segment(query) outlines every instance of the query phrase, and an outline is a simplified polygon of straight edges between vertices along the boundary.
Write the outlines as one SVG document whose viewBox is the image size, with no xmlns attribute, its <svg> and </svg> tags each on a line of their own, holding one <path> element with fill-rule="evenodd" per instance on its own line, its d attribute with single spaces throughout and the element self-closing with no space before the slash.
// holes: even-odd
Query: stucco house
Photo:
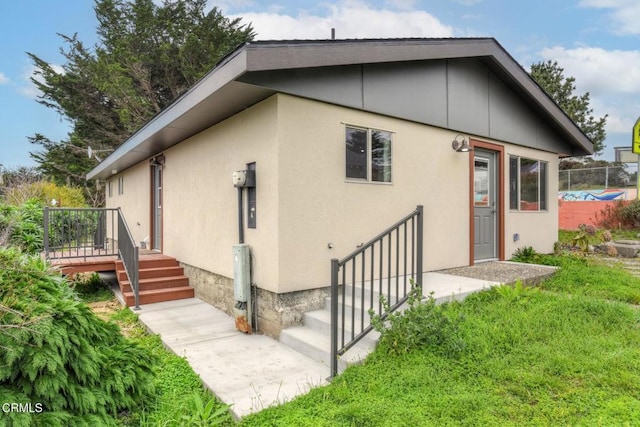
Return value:
<svg viewBox="0 0 640 427">
<path fill-rule="evenodd" d="M 145 125 L 87 175 L 107 182 L 107 207 L 120 207 L 136 240 L 179 260 L 199 297 L 229 312 L 233 311 L 233 245 L 239 242 L 238 193 L 232 182 L 233 172 L 247 169 L 255 172 L 255 189 L 242 192 L 243 240 L 251 247 L 251 281 L 257 286 L 259 329 L 274 336 L 300 320 L 300 312 L 321 304 L 330 281 L 330 259 L 344 256 L 418 205 L 424 205 L 424 270 L 431 271 L 469 265 L 483 261 L 508 259 L 518 247 L 531 246 L 542 252 L 550 252 L 557 237 L 558 211 L 558 158 L 592 154 L 591 142 L 497 41 L 491 38 L 387 39 L 250 42 L 237 48 L 181 97 Z"/>
</svg>

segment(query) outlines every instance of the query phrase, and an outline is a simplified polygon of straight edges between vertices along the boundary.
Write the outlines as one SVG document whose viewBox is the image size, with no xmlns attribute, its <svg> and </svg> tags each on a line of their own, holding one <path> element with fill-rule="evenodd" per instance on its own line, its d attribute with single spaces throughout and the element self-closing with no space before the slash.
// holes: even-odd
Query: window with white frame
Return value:
<svg viewBox="0 0 640 427">
<path fill-rule="evenodd" d="M 372 129 L 347 126 L 345 138 L 346 148 L 346 178 L 349 180 L 369 182 L 381 182 L 390 183 L 392 176 L 392 167 L 391 132 Z"/>
<path fill-rule="evenodd" d="M 510 192 L 510 209 L 522 211 L 546 211 L 548 204 L 548 163 L 543 161 L 522 157 L 510 156 L 509 170 L 510 170 L 509 184 Z"/>
<path fill-rule="evenodd" d="M 112 181 L 110 180 L 108 181 L 107 182 L 107 190 L 108 196 L 110 199 L 113 195 L 112 188 Z"/>
<path fill-rule="evenodd" d="M 124 194 L 124 179 L 122 176 L 118 178 L 118 195 L 120 195 Z"/>
</svg>

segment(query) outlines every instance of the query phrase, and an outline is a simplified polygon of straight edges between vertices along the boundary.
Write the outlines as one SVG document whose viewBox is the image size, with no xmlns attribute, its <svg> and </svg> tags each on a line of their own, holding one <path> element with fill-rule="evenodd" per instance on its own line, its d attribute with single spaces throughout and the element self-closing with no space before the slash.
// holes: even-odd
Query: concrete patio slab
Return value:
<svg viewBox="0 0 640 427">
<path fill-rule="evenodd" d="M 153 333 L 159 334 L 164 344 L 176 354 L 185 357 L 206 386 L 220 399 L 231 406 L 233 413 L 239 417 L 291 399 L 307 392 L 313 387 L 324 384 L 329 373 L 328 367 L 305 356 L 269 337 L 262 335 L 247 335 L 235 330 L 233 318 L 197 298 L 145 305 L 138 312 L 140 321 Z"/>
</svg>

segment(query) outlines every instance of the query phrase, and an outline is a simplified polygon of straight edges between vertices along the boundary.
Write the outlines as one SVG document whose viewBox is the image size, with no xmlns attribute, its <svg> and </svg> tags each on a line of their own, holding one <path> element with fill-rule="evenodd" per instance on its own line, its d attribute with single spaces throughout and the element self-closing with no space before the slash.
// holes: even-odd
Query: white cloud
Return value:
<svg viewBox="0 0 640 427">
<path fill-rule="evenodd" d="M 9 83 L 9 78 L 7 77 L 2 73 L 0 73 L 0 84 L 5 84 Z"/>
<path fill-rule="evenodd" d="M 571 49 L 556 46 L 542 50 L 539 56 L 544 60 L 557 60 L 559 65 L 563 68 L 565 77 L 575 76 L 576 94 L 589 92 L 591 96 L 591 105 L 597 118 L 608 113 L 607 126 L 607 133 L 629 133 L 640 112 L 640 70 L 637 66 L 640 62 L 640 51 L 607 50 L 591 47 L 582 47 Z"/>
<path fill-rule="evenodd" d="M 19 87 L 19 91 L 23 96 L 34 99 L 41 95 L 41 93 L 39 90 L 31 80 L 32 77 L 38 81 L 42 83 L 42 77 L 36 73 L 37 69 L 35 66 L 31 65 L 23 73 L 23 85 Z M 51 64 L 52 69 L 58 74 L 62 74 L 65 72 L 62 66 L 57 64 Z"/>
<path fill-rule="evenodd" d="M 637 22 L 640 22 L 640 3 L 636 0 L 582 0 L 578 3 L 582 7 L 589 8 L 608 9 L 612 10 L 609 15 L 614 24 L 611 30 L 617 34 L 627 35 L 632 34 L 640 34 L 640 27 Z"/>
<path fill-rule="evenodd" d="M 588 91 L 594 94 L 636 94 L 640 93 L 640 68 L 636 65 L 640 63 L 640 51 L 607 50 L 593 47 L 582 47 L 571 49 L 556 47 L 543 49 L 539 55 L 545 60 L 557 60 L 560 66 L 565 69 L 565 76 L 575 76 L 577 87 L 584 91 Z"/>
<path fill-rule="evenodd" d="M 385 38 L 408 37 L 452 37 L 454 32 L 453 28 L 442 23 L 432 15 L 423 11 L 416 11 L 381 9 L 376 8 L 366 2 L 355 0 L 347 0 L 325 6 L 328 13 L 324 16 L 315 15 L 303 12 L 295 16 L 274 12 L 268 13 L 245 13 L 241 15 L 229 17 L 242 17 L 245 24 L 251 22 L 257 34 L 257 39 L 261 40 L 284 39 L 326 39 L 330 37 L 331 28 L 336 28 L 336 38 Z"/>
</svg>

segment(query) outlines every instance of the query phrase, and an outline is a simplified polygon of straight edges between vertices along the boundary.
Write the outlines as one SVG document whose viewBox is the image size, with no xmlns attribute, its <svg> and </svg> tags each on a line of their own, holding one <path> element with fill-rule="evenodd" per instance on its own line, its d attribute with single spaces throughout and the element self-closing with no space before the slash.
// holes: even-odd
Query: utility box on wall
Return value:
<svg viewBox="0 0 640 427">
<path fill-rule="evenodd" d="M 234 309 L 235 324 L 237 329 L 248 334 L 252 332 L 251 317 L 252 317 L 251 308 L 251 288 L 250 265 L 250 248 L 248 244 L 239 244 L 233 246 L 233 262 L 234 298 L 235 302 Z"/>
<path fill-rule="evenodd" d="M 250 254 L 249 245 L 244 244 L 233 245 L 234 274 L 233 272 L 234 286 L 234 301 L 247 303 L 250 290 Z"/>
</svg>

